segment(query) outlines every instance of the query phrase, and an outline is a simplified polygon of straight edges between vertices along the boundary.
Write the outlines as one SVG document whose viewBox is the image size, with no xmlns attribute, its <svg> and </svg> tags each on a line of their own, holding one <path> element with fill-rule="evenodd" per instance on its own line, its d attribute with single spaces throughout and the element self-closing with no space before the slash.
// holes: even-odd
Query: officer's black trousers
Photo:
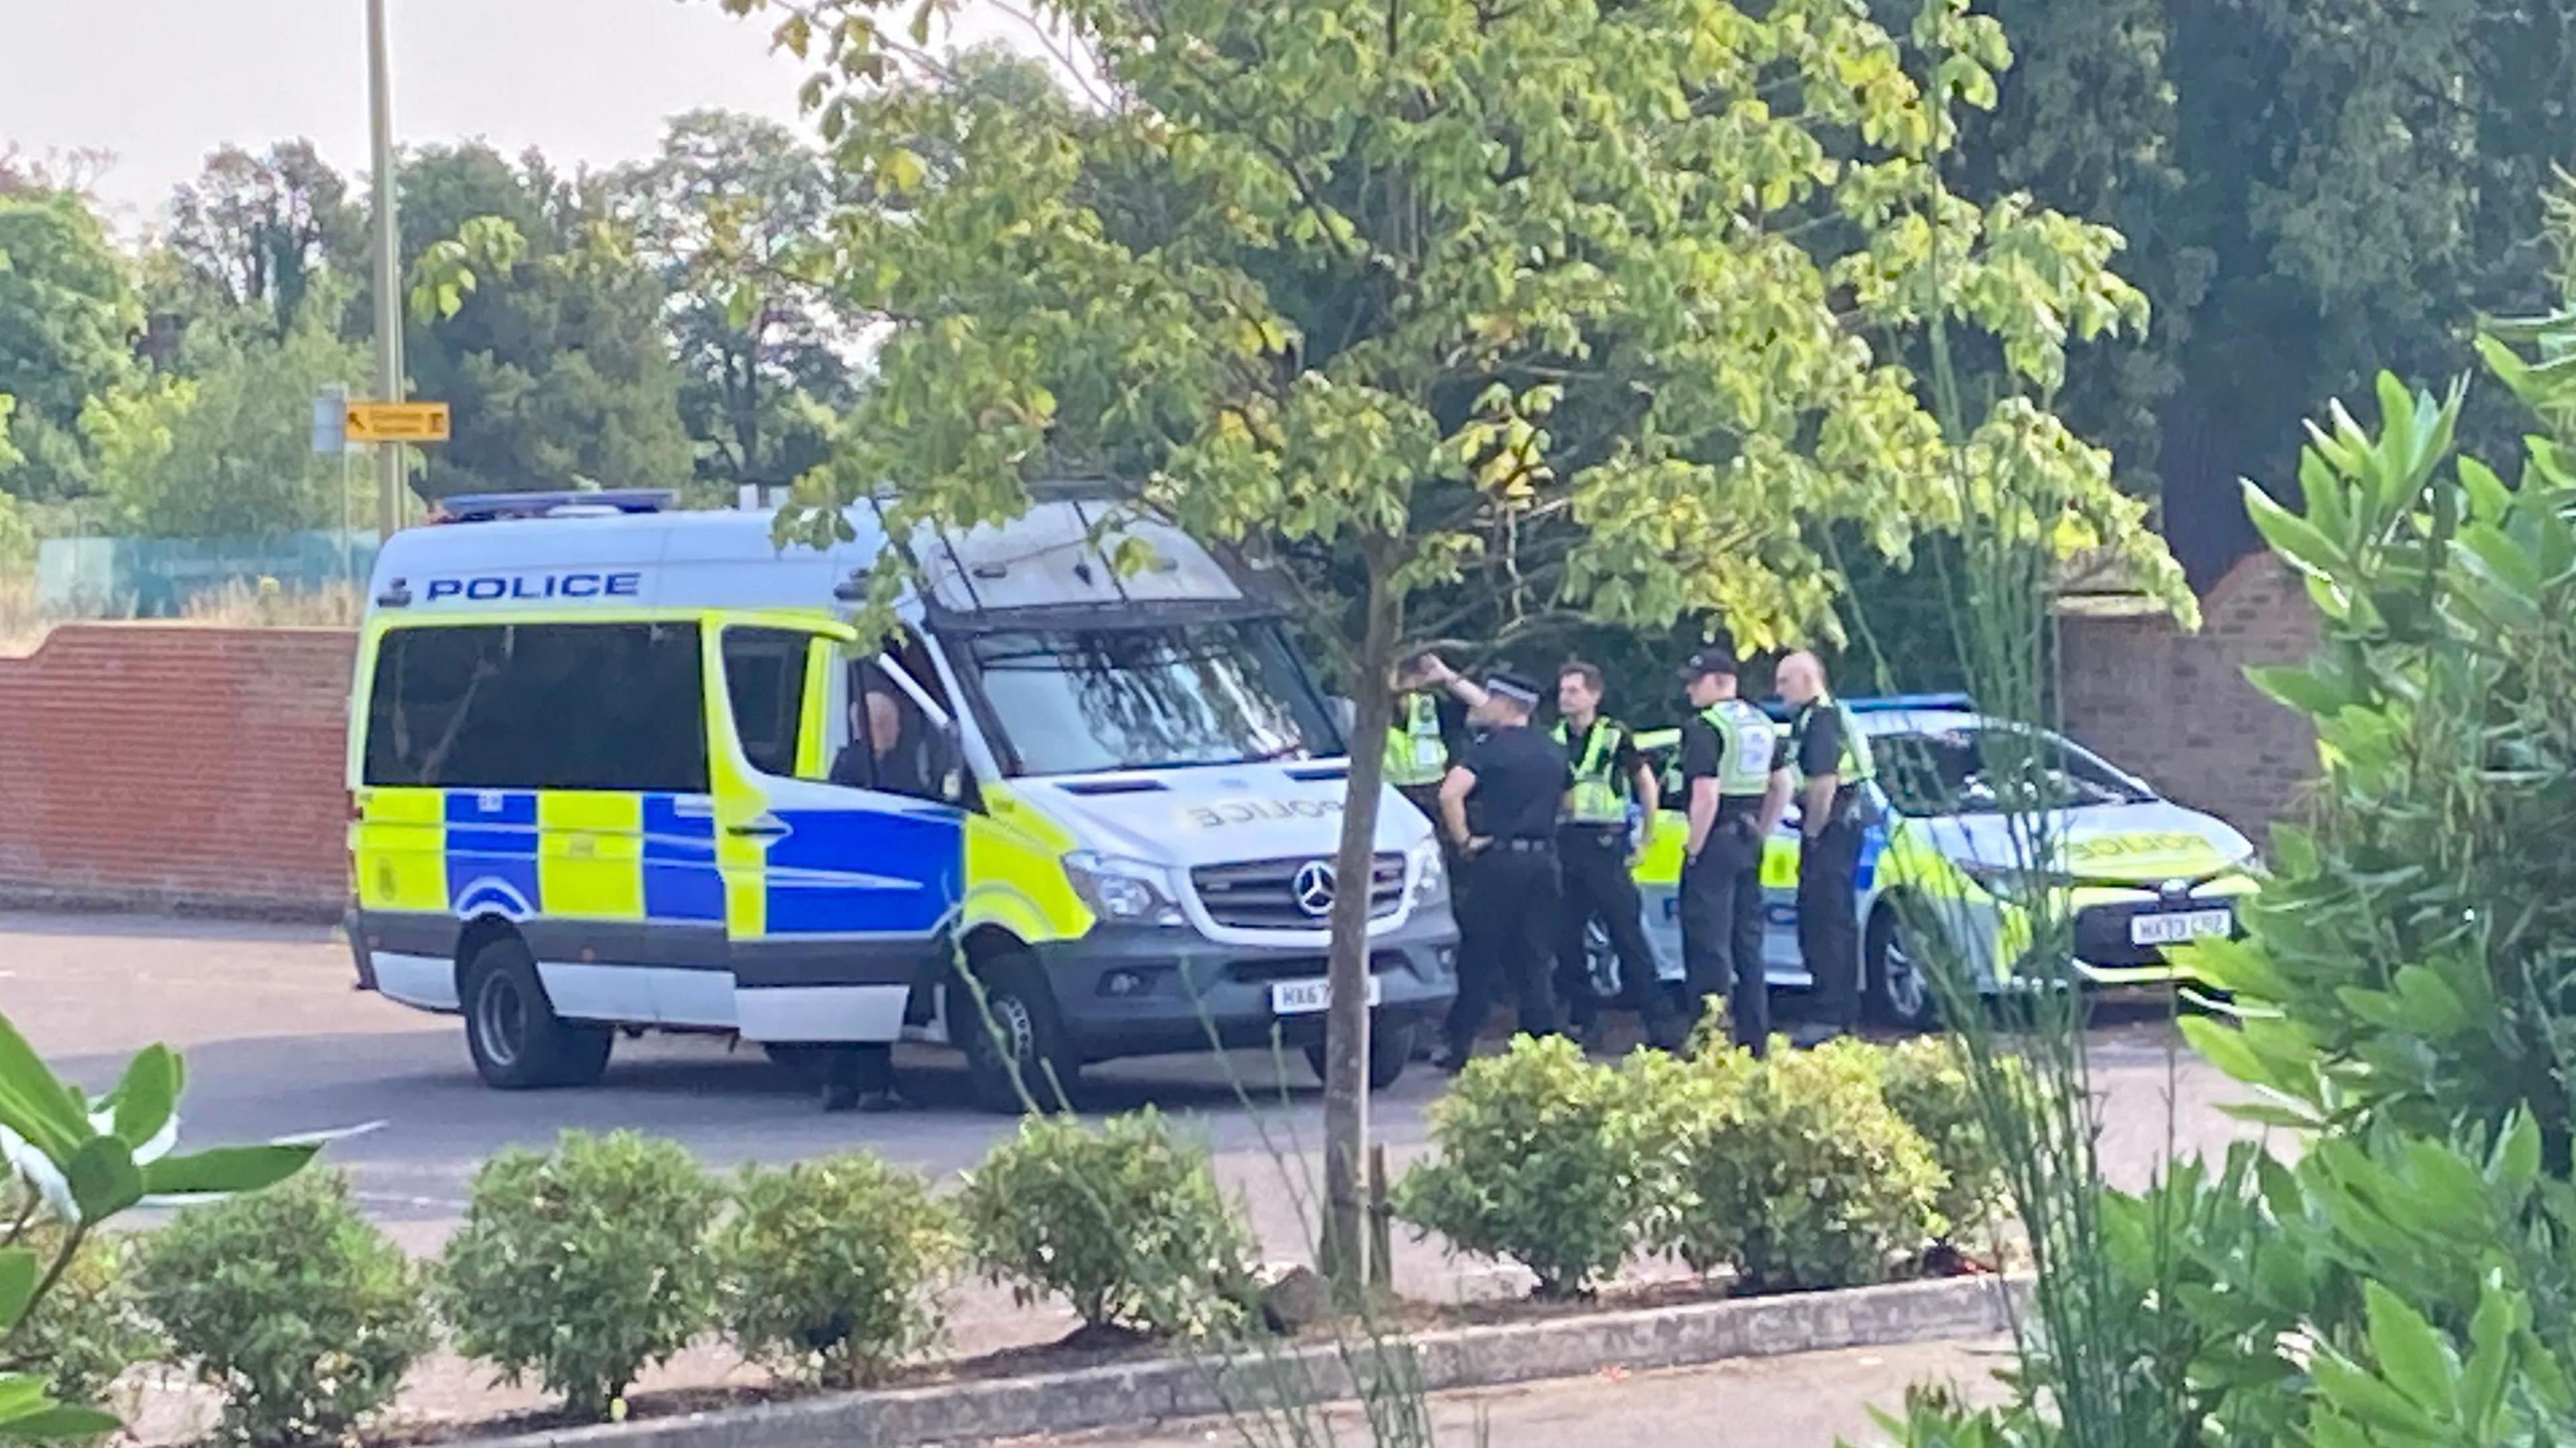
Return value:
<svg viewBox="0 0 2576 1448">
<path fill-rule="evenodd" d="M 1559 891 L 1558 864 L 1553 851 L 1506 849 L 1499 842 L 1465 863 L 1460 919 L 1459 988 L 1446 1028 L 1451 1053 L 1461 1059 L 1469 1054 L 1497 999 L 1506 992 L 1517 994 L 1519 1030 L 1534 1035 L 1552 1034 L 1560 1029 L 1549 979 L 1557 931 Z"/>
<path fill-rule="evenodd" d="M 1732 1040 L 1760 1054 L 1770 1031 L 1767 975 L 1763 959 L 1764 926 L 1760 876 L 1762 845 L 1757 818 L 1748 813 L 1723 817 L 1716 823 L 1697 860 L 1685 865 L 1680 884 L 1680 909 L 1687 984 L 1703 1016 L 1710 999 L 1727 1000 Z"/>
<path fill-rule="evenodd" d="M 1640 898 L 1629 862 L 1629 833 L 1624 827 L 1570 826 L 1560 831 L 1558 842 L 1562 891 L 1556 947 L 1558 992 L 1575 1027 L 1588 1028 L 1598 1016 L 1599 1003 L 1591 977 L 1587 929 L 1591 919 L 1599 918 L 1620 965 L 1621 989 L 1617 1004 L 1638 1012 L 1654 1045 L 1669 1047 L 1680 1042 L 1674 1009 L 1658 977 L 1655 957 L 1644 931 Z"/>
<path fill-rule="evenodd" d="M 1856 1024 L 1861 965 L 1855 898 L 1855 878 L 1863 832 L 1861 825 L 1845 811 L 1840 811 L 1822 832 L 1802 840 L 1797 886 L 1798 934 L 1803 961 L 1814 980 L 1811 1015 L 1818 1026 L 1847 1030 Z"/>
</svg>

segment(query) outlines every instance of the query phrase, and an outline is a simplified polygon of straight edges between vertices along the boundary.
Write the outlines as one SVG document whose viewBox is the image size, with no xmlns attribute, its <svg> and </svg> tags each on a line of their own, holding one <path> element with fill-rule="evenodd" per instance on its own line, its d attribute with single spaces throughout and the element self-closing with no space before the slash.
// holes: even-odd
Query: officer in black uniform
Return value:
<svg viewBox="0 0 2576 1448">
<path fill-rule="evenodd" d="M 1688 826 L 1680 885 L 1680 910 L 1687 981 L 1703 1012 L 1709 999 L 1723 997 L 1728 1003 L 1731 1038 L 1738 1046 L 1762 1053 L 1770 1031 L 1760 870 L 1766 843 L 1786 807 L 1790 785 L 1769 716 L 1737 696 L 1737 667 L 1730 648 L 1714 647 L 1696 653 L 1683 669 L 1684 689 L 1694 712 L 1683 725 L 1681 746 Z"/>
<path fill-rule="evenodd" d="M 1574 780 L 1558 836 L 1561 883 L 1557 983 L 1575 1033 L 1589 1041 L 1596 1026 L 1600 1004 L 1591 975 L 1588 922 L 1599 917 L 1622 972 L 1618 1004 L 1638 1011 L 1651 1044 L 1666 1050 L 1680 1045 L 1685 1030 L 1658 976 L 1656 959 L 1645 934 L 1632 862 L 1653 831 L 1660 803 L 1658 785 L 1626 724 L 1600 713 L 1605 683 L 1598 667 L 1576 659 L 1559 668 L 1558 719 L 1549 736 L 1565 752 Z M 1644 838 L 1631 837 L 1630 808 L 1642 809 Z"/>
<path fill-rule="evenodd" d="M 1849 1032 L 1856 1024 L 1861 963 L 1855 894 L 1858 859 L 1874 807 L 1870 786 L 1874 772 L 1869 742 L 1846 708 L 1830 694 L 1821 660 L 1802 650 L 1783 659 L 1777 674 L 1781 696 L 1794 707 L 1788 753 L 1798 775 L 1802 817 L 1797 894 L 1800 950 L 1814 983 L 1809 1022 L 1792 1038 L 1803 1048 Z"/>
<path fill-rule="evenodd" d="M 1530 725 L 1539 696 L 1535 684 L 1516 675 L 1489 675 L 1469 719 L 1484 730 L 1452 766 L 1440 789 L 1442 830 L 1464 860 L 1458 993 L 1449 1018 L 1443 1068 L 1456 1071 L 1466 1061 L 1498 995 L 1510 988 L 1518 994 L 1520 1030 L 1533 1035 L 1553 1034 L 1558 1028 L 1549 975 L 1557 924 L 1559 886 L 1556 835 L 1560 809 L 1573 778 L 1564 753 Z"/>
</svg>

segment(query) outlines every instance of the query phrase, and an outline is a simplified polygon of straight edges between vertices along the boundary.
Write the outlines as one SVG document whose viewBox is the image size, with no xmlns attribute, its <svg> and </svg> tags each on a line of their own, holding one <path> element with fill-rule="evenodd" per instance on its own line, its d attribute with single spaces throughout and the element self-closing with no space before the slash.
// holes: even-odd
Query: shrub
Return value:
<svg viewBox="0 0 2576 1448">
<path fill-rule="evenodd" d="M 960 1255 L 958 1222 L 920 1174 L 893 1168 L 872 1154 L 856 1152 L 776 1170 L 746 1169 L 735 1191 L 736 1212 L 720 1231 L 727 1323 L 745 1355 L 831 1386 L 854 1386 L 939 1343 L 945 1326 L 936 1287 Z"/>
<path fill-rule="evenodd" d="M 0 1370 L 27 1372 L 44 1380 L 57 1400 L 79 1403 L 101 1403 L 131 1366 L 151 1359 L 164 1348 L 163 1340 L 144 1310 L 137 1270 L 138 1243 L 130 1237 L 93 1235 L 84 1241 L 55 1285 L 0 1356 Z M 48 1223 L 32 1227 L 16 1245 L 34 1251 L 39 1262 L 51 1263 L 60 1249 L 60 1230 Z M 7 1213 L 7 1191 L 0 1191 L 0 1214 Z"/>
<path fill-rule="evenodd" d="M 1395 1212 L 1407 1222 L 1444 1238 L 1458 1251 L 1518 1261 L 1537 1277 L 1540 1296 L 1577 1295 L 1617 1270 L 1636 1244 L 1647 1179 L 1640 1119 L 1626 1107 L 1626 1083 L 1612 1069 L 1588 1062 L 1571 1040 L 1518 1038 L 1506 1053 L 1470 1062 L 1448 1095 L 1430 1107 L 1428 1117 L 1437 1157 L 1407 1173 L 1395 1192 Z"/>
<path fill-rule="evenodd" d="M 1166 1333 L 1205 1331 L 1237 1323 L 1250 1292 L 1252 1235 L 1220 1191 L 1206 1150 L 1176 1141 L 1162 1117 L 1150 1108 L 1088 1128 L 1068 1116 L 1028 1117 L 971 1172 L 959 1200 L 973 1253 L 992 1281 L 1007 1284 L 1023 1305 L 1055 1293 L 1065 1296 L 1088 1326 L 1118 1324 Z"/>
<path fill-rule="evenodd" d="M 492 1363 L 511 1384 L 532 1375 L 577 1415 L 606 1418 L 622 1411 L 624 1392 L 641 1372 L 678 1352 L 714 1319 L 718 1274 L 709 1239 L 721 1196 L 717 1185 L 678 1144 L 623 1131 L 597 1136 L 567 1130 L 548 1154 L 513 1147 L 488 1160 L 472 1179 L 466 1218 L 437 1265 L 437 1299 L 462 1353 Z"/>
<path fill-rule="evenodd" d="M 1922 1247 L 1931 1234 L 1941 1177 L 1925 1141 L 1887 1104 L 1877 1048 L 1846 1039 L 1809 1051 L 1779 1051 L 1759 1061 L 1740 1051 L 1715 1051 L 1651 1076 L 1636 1105 L 1659 1123 L 1654 1130 L 1668 1142 L 1670 1168 L 1654 1184 L 1660 1196 L 1649 1216 L 1653 1239 L 1702 1273 L 1730 1265 L 1746 1288 L 1758 1291 L 1845 1286 L 1884 1280 L 1894 1255 Z"/>
<path fill-rule="evenodd" d="M 2008 1187 L 2002 1155 L 1993 1138 L 1957 1043 L 1949 1037 L 1918 1037 L 1889 1048 L 1883 1056 L 1883 1090 L 1888 1104 L 1924 1141 L 1945 1180 L 1935 1199 L 1936 1234 L 1948 1240 L 1972 1235 L 2005 1208 Z M 2025 1073 L 2016 1059 L 1998 1056 L 1999 1086 L 2014 1102 L 2024 1099 Z"/>
<path fill-rule="evenodd" d="M 431 1347 L 432 1335 L 414 1263 L 351 1205 L 345 1177 L 310 1170 L 273 1189 L 182 1212 L 142 1247 L 140 1275 L 144 1305 L 165 1330 L 175 1353 L 225 1399 L 218 1433 L 239 1443 L 275 1444 L 341 1436 L 392 1400 L 411 1364 Z"/>
</svg>

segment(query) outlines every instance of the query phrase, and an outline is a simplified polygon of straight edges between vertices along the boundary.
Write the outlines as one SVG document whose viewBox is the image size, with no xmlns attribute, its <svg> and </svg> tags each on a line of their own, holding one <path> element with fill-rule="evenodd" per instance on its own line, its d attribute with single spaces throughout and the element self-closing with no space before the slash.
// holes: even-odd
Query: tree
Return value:
<svg viewBox="0 0 2576 1448">
<path fill-rule="evenodd" d="M 71 499 L 93 490 L 95 463 L 77 428 L 78 419 L 88 400 L 125 383 L 134 372 L 130 339 L 143 322 L 125 263 L 110 246 L 96 216 L 73 194 L 56 191 L 23 196 L 0 195 L 0 391 L 16 398 L 7 422 L 9 444 L 23 459 L 7 476 L 9 489 L 27 499 L 49 502 Z"/>
<path fill-rule="evenodd" d="M 635 232 L 639 255 L 657 272 L 671 298 L 666 322 L 685 376 L 680 393 L 681 418 L 697 447 L 696 477 L 730 495 L 739 484 L 785 485 L 827 458 L 830 422 L 854 397 L 848 354 L 855 342 L 841 331 L 825 290 L 831 219 L 841 200 L 835 171 L 783 126 L 756 117 L 703 110 L 673 118 L 656 159 L 621 170 L 612 186 L 621 220 Z"/>
<path fill-rule="evenodd" d="M 453 439 L 430 452 L 420 491 L 432 499 L 460 492 L 568 487 L 587 480 L 613 486 L 678 488 L 690 478 L 690 444 L 678 417 L 679 374 L 660 324 L 665 297 L 658 279 L 636 258 L 630 233 L 610 215 L 604 185 L 558 174 L 533 150 L 515 167 L 484 146 L 427 149 L 404 163 L 401 224 L 415 279 L 435 274 L 427 305 L 412 307 L 405 358 L 414 395 L 452 404 Z M 483 239 L 515 238 L 497 249 L 479 248 L 482 267 L 456 268 L 471 258 L 454 246 L 471 225 Z"/>
<path fill-rule="evenodd" d="M 344 513 L 342 462 L 313 454 L 310 438 L 311 402 L 325 383 L 357 384 L 370 375 L 371 358 L 365 345 L 341 341 L 331 325 L 345 287 L 322 284 L 283 336 L 271 333 L 263 317 L 251 311 L 203 319 L 183 336 L 172 371 L 155 373 L 145 384 L 91 400 L 80 421 L 100 460 L 103 485 L 123 530 L 154 536 L 272 535 L 341 524 Z"/>
<path fill-rule="evenodd" d="M 310 141 L 301 138 L 274 144 L 260 157 L 228 144 L 210 155 L 197 179 L 176 188 L 164 243 L 222 306 L 261 309 L 280 333 L 293 326 L 316 277 L 326 270 L 353 277 L 363 271 L 367 245 L 363 211 L 349 199 L 347 181 L 321 159 Z"/>
<path fill-rule="evenodd" d="M 1031 478 L 1105 475 L 1197 535 L 1340 551 L 1356 566 L 1355 727 L 1339 860 L 1342 878 L 1364 878 L 1373 845 L 1393 673 L 1421 590 L 1487 572 L 1523 530 L 1551 534 L 1554 597 L 1608 619 L 1647 624 L 1715 612 L 1751 647 L 1797 636 L 1825 615 L 1834 586 L 1809 530 L 1845 518 L 1881 553 L 1973 515 L 2050 546 L 2110 541 L 2174 592 L 2170 565 L 2109 480 L 2109 463 L 2045 410 L 2070 341 L 2143 320 L 2139 297 L 2106 269 L 2116 236 L 2010 196 L 1980 207 L 1947 194 L 1935 169 L 1957 142 L 1949 104 L 1986 101 L 2008 52 L 1994 24 L 1933 0 L 1903 43 L 1833 0 L 1784 0 L 1755 16 L 1717 0 L 1594 8 L 1465 0 L 1073 1 L 1048 6 L 1100 79 L 1101 105 L 996 96 L 883 32 L 870 5 L 851 0 L 790 10 L 780 43 L 821 63 L 822 125 L 872 204 L 844 216 L 839 294 L 883 318 L 885 338 L 833 475 L 844 489 L 898 477 L 888 526 L 1004 519 L 1027 505 Z M 1326 1249 L 1344 1274 L 1358 1267 L 1366 893 L 1353 890 L 1332 911 Z M 1926 407 L 1905 344 L 1928 327 L 1993 349 L 1997 387 L 1951 436 Z M 803 517 L 809 538 L 842 527 L 837 509 Z"/>
</svg>

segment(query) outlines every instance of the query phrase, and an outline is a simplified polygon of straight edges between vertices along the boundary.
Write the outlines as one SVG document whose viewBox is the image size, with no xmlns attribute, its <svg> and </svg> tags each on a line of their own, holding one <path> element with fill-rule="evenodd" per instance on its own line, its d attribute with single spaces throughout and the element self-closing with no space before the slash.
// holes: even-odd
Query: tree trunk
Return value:
<svg viewBox="0 0 2576 1448">
<path fill-rule="evenodd" d="M 1357 1302 L 1369 1278 L 1363 1185 L 1369 1133 L 1367 1084 L 1370 884 L 1384 770 L 1385 743 L 1392 715 L 1391 680 L 1400 625 L 1400 604 L 1392 588 L 1391 567 L 1371 548 L 1368 565 L 1365 629 L 1350 692 L 1357 712 L 1351 737 L 1348 785 L 1335 870 L 1337 887 L 1330 916 L 1329 1006 L 1325 1089 L 1326 1209 L 1320 1263 L 1345 1304 Z"/>
</svg>

